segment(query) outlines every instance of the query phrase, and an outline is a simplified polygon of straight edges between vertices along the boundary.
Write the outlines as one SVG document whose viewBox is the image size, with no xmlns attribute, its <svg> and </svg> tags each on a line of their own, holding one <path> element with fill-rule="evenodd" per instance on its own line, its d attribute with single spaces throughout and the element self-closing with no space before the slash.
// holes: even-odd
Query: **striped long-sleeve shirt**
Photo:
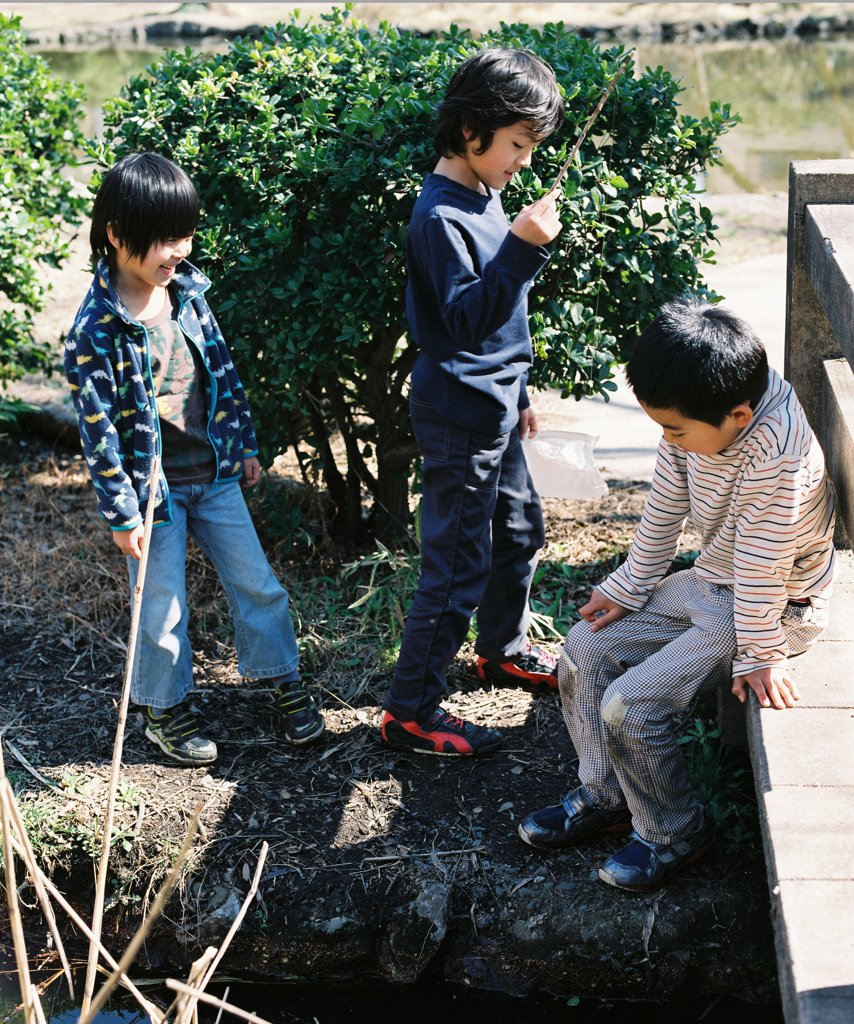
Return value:
<svg viewBox="0 0 854 1024">
<path fill-rule="evenodd" d="M 771 369 L 767 389 L 750 422 L 729 447 L 712 456 L 688 453 L 663 439 L 659 445 L 651 490 L 628 559 L 598 588 L 607 598 L 633 611 L 643 607 L 652 590 L 668 571 L 688 514 L 701 534 L 701 552 L 695 563 L 696 572 L 704 581 L 733 588 L 737 649 L 732 675 L 738 675 L 785 661 L 788 651 L 780 619 L 788 601 L 809 599 L 818 604 L 828 601 L 834 573 L 833 525 L 834 505 L 821 450 L 792 387 Z"/>
</svg>

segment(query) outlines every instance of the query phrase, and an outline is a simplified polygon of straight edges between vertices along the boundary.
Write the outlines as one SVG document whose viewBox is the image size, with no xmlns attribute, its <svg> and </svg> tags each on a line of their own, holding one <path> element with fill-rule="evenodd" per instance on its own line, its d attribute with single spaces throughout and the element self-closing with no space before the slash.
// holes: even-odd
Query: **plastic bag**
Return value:
<svg viewBox="0 0 854 1024">
<path fill-rule="evenodd" d="M 522 444 L 529 470 L 536 488 L 541 496 L 578 500 L 596 500 L 608 495 L 608 487 L 593 460 L 593 447 L 598 438 L 587 434 L 555 430 L 539 431 L 535 438 L 522 440 Z"/>
</svg>

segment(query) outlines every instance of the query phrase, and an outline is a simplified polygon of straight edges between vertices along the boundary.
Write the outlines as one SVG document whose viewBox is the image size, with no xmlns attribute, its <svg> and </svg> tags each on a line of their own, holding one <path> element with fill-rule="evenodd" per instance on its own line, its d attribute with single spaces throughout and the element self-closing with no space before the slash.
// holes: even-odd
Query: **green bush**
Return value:
<svg viewBox="0 0 854 1024">
<path fill-rule="evenodd" d="M 311 455 L 351 536 L 360 528 L 363 490 L 372 494 L 379 535 L 391 537 L 407 519 L 408 476 L 414 452 L 405 400 L 406 382 L 416 354 L 405 338 L 404 236 L 423 175 L 433 167 L 431 116 L 456 65 L 481 45 L 527 46 L 551 63 L 566 93 L 569 113 L 562 131 L 535 153 L 534 166 L 504 192 L 509 215 L 546 190 L 618 63 L 621 47 L 602 53 L 558 24 L 536 30 L 516 24 L 475 38 L 453 27 L 437 39 L 383 25 L 372 33 L 339 10 L 305 27 L 294 22 L 268 29 L 260 41 L 236 40 L 225 54 L 173 52 L 127 85 L 121 96 L 107 104 L 105 140 L 92 151 L 106 165 L 131 149 L 152 148 L 176 158 L 199 185 L 204 211 L 196 259 L 214 281 L 212 302 L 248 388 L 267 456 L 291 442 L 298 419 Z M 678 113 L 679 84 L 660 68 L 622 77 L 566 182 L 562 211 L 565 228 L 530 298 L 536 357 L 533 386 L 557 385 L 572 396 L 608 390 L 612 360 L 627 357 L 634 338 L 661 301 L 701 284 L 696 264 L 711 257 L 712 215 L 697 201 L 698 174 L 715 159 L 717 138 L 737 120 L 718 104 L 701 120 Z M 343 438 L 346 466 L 338 467 L 329 441 L 335 428 Z"/>
<path fill-rule="evenodd" d="M 76 194 L 73 181 L 61 173 L 85 141 L 79 126 L 81 89 L 52 77 L 44 60 L 26 51 L 18 19 L 0 15 L 0 292 L 4 298 L 0 312 L 0 384 L 50 363 L 51 353 L 46 346 L 37 344 L 32 336 L 32 313 L 44 307 L 47 290 L 41 272 L 44 266 L 57 267 L 69 252 L 64 226 L 79 222 L 81 213 L 88 204 L 85 195 Z"/>
</svg>

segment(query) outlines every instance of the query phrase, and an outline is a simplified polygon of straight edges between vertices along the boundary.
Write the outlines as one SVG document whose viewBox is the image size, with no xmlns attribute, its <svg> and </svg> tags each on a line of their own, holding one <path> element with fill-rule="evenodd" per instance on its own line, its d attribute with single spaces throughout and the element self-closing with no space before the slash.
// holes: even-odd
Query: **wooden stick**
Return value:
<svg viewBox="0 0 854 1024">
<path fill-rule="evenodd" d="M 201 801 L 196 807 L 181 849 L 170 873 L 154 900 L 150 912 L 136 932 L 122 955 L 116 968 L 92 1000 L 87 1010 L 80 1015 L 77 1024 L 91 1024 L 97 1014 L 103 1006 L 122 974 L 126 974 L 129 967 L 137 955 L 152 926 L 163 910 L 167 901 L 179 879 L 185 861 L 188 855 L 195 835 L 202 806 Z"/>
<path fill-rule="evenodd" d="M 557 190 L 588 134 L 590 129 L 600 114 L 612 92 L 617 82 L 628 66 L 627 59 L 633 55 L 634 50 L 630 50 L 621 57 L 619 66 L 614 76 L 609 83 L 584 126 L 569 156 L 560 169 L 548 193 L 549 196 Z"/>
<path fill-rule="evenodd" d="M 115 803 L 122 758 L 124 733 L 130 694 L 130 687 L 135 658 L 143 592 L 149 552 L 160 460 L 155 454 L 148 483 L 149 492 L 145 519 L 141 554 L 136 581 L 125 671 L 111 767 L 110 781 L 104 818 L 101 854 L 98 868 L 92 926 L 93 937 L 90 943 L 80 1023 L 88 1019 L 93 991 L 98 960 L 98 948 L 101 934 Z"/>
<path fill-rule="evenodd" d="M 36 1007 L 39 1001 L 30 979 L 27 951 L 25 941 L 18 902 L 17 886 L 11 838 L 10 817 L 8 806 L 9 794 L 12 789 L 4 776 L 0 782 L 0 832 L 2 836 L 9 923 L 12 934 L 16 963 L 23 1006 L 25 1024 L 39 1024 L 39 1016 Z"/>
<path fill-rule="evenodd" d="M 166 987 L 178 992 L 193 995 L 201 1001 L 207 1004 L 219 1007 L 253 1024 L 270 1024 L 262 1018 L 256 1015 L 203 992 L 196 992 L 191 987 L 168 978 L 165 982 Z"/>
<path fill-rule="evenodd" d="M 200 986 L 200 990 L 206 988 L 232 940 L 237 931 L 240 927 L 249 907 L 257 892 L 269 849 L 268 843 L 264 841 L 262 845 L 251 884 L 243 903 L 215 957 L 208 968 Z"/>
<path fill-rule="evenodd" d="M 257 892 L 260 882 L 261 874 L 270 848 L 265 840 L 262 845 L 252 882 L 240 910 L 232 923 L 224 940 L 207 967 L 202 978 L 195 985 L 192 978 L 187 980 L 194 986 L 195 991 L 201 992 L 206 989 L 234 936 L 241 925 L 250 904 Z M 179 1005 L 177 998 L 167 1010 L 164 1016 L 169 1017 L 172 1011 Z M 179 1024 L 180 1009 L 176 1016 L 174 1024 Z M 196 1004 L 190 1004 L 193 1009 Z"/>
<path fill-rule="evenodd" d="M 9 785 L 8 796 L 8 807 L 11 820 L 20 840 L 20 848 L 17 843 L 13 844 L 15 849 L 23 848 L 19 854 L 26 865 L 34 886 L 60 958 L 71 998 L 74 999 L 73 981 L 70 968 L 51 903 L 43 882 L 29 837 L 13 791 Z M 3 768 L 1 752 L 0 754 L 0 769 Z"/>
<path fill-rule="evenodd" d="M 79 927 L 86 937 L 92 939 L 94 935 L 87 923 L 83 920 L 48 876 L 36 865 L 36 870 L 44 886 L 73 922 Z M 122 975 L 118 982 L 134 996 L 141 1007 L 151 1018 L 155 1024 L 159 1024 L 163 1018 L 160 1009 L 143 995 L 126 975 Z M 100 943 L 99 950 L 101 956 L 111 968 L 118 968 L 118 963 L 109 951 Z M 13 847 L 23 860 L 24 850 L 20 843 L 13 837 L 12 842 Z"/>
<path fill-rule="evenodd" d="M 43 784 L 54 790 L 61 788 L 56 782 L 47 778 L 36 769 L 32 765 L 14 744 L 6 738 L 5 742 L 9 751 L 31 775 Z"/>
<path fill-rule="evenodd" d="M 200 990 L 208 966 L 216 955 L 217 951 L 215 947 L 207 947 L 201 957 L 192 963 L 187 980 L 187 984 L 194 992 Z M 179 994 L 174 1001 L 175 1014 L 173 1024 L 193 1024 L 197 1003 L 196 999 L 185 994 Z M 170 1007 L 165 1016 L 169 1017 L 172 1007 Z"/>
</svg>

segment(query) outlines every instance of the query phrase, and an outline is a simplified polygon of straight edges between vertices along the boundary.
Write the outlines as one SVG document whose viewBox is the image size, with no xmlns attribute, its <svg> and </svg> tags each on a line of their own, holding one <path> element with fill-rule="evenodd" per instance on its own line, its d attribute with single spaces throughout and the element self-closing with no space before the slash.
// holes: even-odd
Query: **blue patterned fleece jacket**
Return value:
<svg viewBox="0 0 854 1024">
<path fill-rule="evenodd" d="M 142 522 L 148 501 L 148 486 L 154 454 L 161 454 L 160 430 L 151 370 L 146 328 L 129 314 L 110 282 L 108 265 L 102 258 L 66 341 L 64 366 L 77 414 L 83 450 L 97 495 L 99 511 L 113 530 L 131 530 Z M 207 373 L 206 390 L 208 410 L 207 432 L 216 458 L 216 483 L 237 483 L 243 478 L 243 459 L 257 454 L 257 445 L 246 396 L 222 336 L 204 295 L 211 282 L 186 260 L 179 263 L 172 281 L 178 303 L 178 322 L 187 339 L 197 348 Z M 171 506 L 168 485 L 161 471 L 154 512 L 155 526 L 171 522 Z"/>
</svg>

